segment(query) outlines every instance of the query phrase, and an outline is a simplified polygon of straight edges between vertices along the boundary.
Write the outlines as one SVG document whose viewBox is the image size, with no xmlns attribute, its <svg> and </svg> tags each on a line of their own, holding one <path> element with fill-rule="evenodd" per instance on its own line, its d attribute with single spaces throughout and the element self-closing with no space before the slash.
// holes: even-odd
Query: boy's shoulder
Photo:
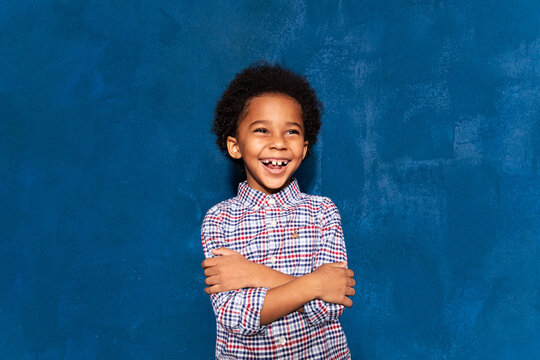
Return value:
<svg viewBox="0 0 540 360">
<path fill-rule="evenodd" d="M 316 217 L 325 224 L 328 219 L 341 219 L 338 209 L 336 205 L 329 197 L 317 195 L 305 194 L 305 205 L 310 209 L 317 214 Z"/>
<path fill-rule="evenodd" d="M 318 195 L 303 193 L 301 193 L 301 204 L 308 204 L 311 206 L 315 206 L 315 208 L 319 208 L 325 209 L 336 205 L 333 202 L 329 197 Z"/>
<path fill-rule="evenodd" d="M 223 213 L 227 213 L 232 212 L 241 211 L 242 207 L 244 207 L 242 203 L 238 200 L 238 196 L 236 196 L 231 198 L 224 200 L 212 206 L 206 213 L 205 217 L 219 217 Z"/>
</svg>

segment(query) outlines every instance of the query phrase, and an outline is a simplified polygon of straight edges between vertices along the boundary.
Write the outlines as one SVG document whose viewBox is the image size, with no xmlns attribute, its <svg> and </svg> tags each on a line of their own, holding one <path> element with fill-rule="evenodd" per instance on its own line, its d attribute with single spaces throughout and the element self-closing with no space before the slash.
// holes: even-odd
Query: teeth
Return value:
<svg viewBox="0 0 540 360">
<path fill-rule="evenodd" d="M 271 163 L 273 165 L 283 166 L 287 165 L 288 161 L 284 160 L 286 161 L 269 160 L 263 160 L 261 161 L 265 164 L 269 164 Z"/>
</svg>

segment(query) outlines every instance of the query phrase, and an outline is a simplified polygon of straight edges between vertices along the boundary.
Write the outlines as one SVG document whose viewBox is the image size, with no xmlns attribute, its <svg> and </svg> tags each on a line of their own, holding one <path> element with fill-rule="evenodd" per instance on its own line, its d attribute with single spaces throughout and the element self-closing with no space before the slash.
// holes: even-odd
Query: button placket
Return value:
<svg viewBox="0 0 540 360">
<path fill-rule="evenodd" d="M 266 213 L 267 217 L 264 219 L 267 231 L 267 241 L 266 243 L 267 247 L 267 251 L 272 252 L 276 249 L 277 245 L 275 238 L 276 235 L 274 231 L 271 231 L 277 226 L 277 222 L 275 217 L 274 216 L 273 211 L 268 211 L 267 209 Z M 270 197 L 266 202 L 271 199 Z"/>
</svg>

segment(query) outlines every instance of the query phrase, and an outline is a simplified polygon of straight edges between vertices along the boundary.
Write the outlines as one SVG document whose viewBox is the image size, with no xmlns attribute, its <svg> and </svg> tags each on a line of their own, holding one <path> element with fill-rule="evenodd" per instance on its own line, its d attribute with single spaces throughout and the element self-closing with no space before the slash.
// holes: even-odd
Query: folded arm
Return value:
<svg viewBox="0 0 540 360">
<path fill-rule="evenodd" d="M 271 289 L 288 283 L 298 278 L 297 277 L 280 272 L 264 265 L 252 262 L 248 260 L 238 252 L 225 248 L 219 248 L 211 251 L 215 257 L 208 258 L 203 261 L 201 266 L 204 270 L 206 288 L 205 293 L 210 294 L 250 287 L 266 287 Z"/>
<path fill-rule="evenodd" d="M 320 247 L 316 253 L 313 272 L 300 277 L 285 274 L 260 264 L 254 263 L 244 258 L 241 254 L 225 248 L 220 248 L 219 225 L 215 220 L 206 225 L 208 214 L 203 223 L 203 247 L 207 258 L 202 264 L 206 278 L 205 282 L 208 287 L 204 290 L 211 296 L 218 321 L 225 319 L 239 317 L 248 317 L 251 313 L 244 310 L 258 308 L 257 316 L 250 316 L 258 326 L 251 326 L 250 333 L 256 328 L 269 323 L 295 311 L 304 312 L 307 320 L 313 324 L 335 320 L 342 314 L 344 306 L 352 307 L 352 301 L 348 296 L 354 295 L 355 280 L 353 271 L 346 268 L 346 255 L 339 214 L 334 204 L 330 202 L 325 205 L 322 217 L 322 237 Z M 233 324 L 245 324 L 249 323 L 244 319 Z M 227 296 L 227 301 L 216 300 Z"/>
<path fill-rule="evenodd" d="M 321 226 L 321 243 L 315 255 L 313 270 L 317 269 L 325 264 L 335 262 L 347 262 L 347 257 L 346 250 L 341 223 L 341 218 L 338 210 L 336 206 L 328 197 L 322 205 L 320 222 Z M 318 298 L 304 305 L 304 309 L 307 320 L 312 324 L 318 324 L 335 320 L 339 318 L 343 312 L 345 304 Z"/>
<path fill-rule="evenodd" d="M 246 288 L 256 288 L 263 287 L 268 288 L 260 314 L 260 321 L 261 325 L 267 324 L 292 312 L 301 309 L 303 305 L 315 299 L 323 299 L 329 302 L 351 307 L 353 302 L 346 296 L 354 295 L 354 273 L 346 267 L 346 263 L 331 263 L 325 264 L 318 268 L 312 273 L 299 277 L 285 274 L 262 265 L 250 261 L 237 252 L 224 248 L 220 248 L 211 252 L 219 257 L 204 259 L 202 266 L 207 277 L 205 283 L 209 286 L 204 290 L 209 294 L 216 294 L 221 292 Z"/>
<path fill-rule="evenodd" d="M 236 333 L 247 336 L 254 335 L 264 330 L 265 327 L 260 325 L 260 310 L 264 302 L 268 288 L 260 287 L 254 287 L 250 288 L 237 288 L 219 289 L 223 291 L 213 293 L 205 290 L 209 294 L 217 322 L 227 331 L 232 333 Z M 224 237 L 221 225 L 222 222 L 220 209 L 216 206 L 208 211 L 203 221 L 201 230 L 202 244 L 205 257 L 210 260 L 215 256 L 212 251 L 223 246 Z"/>
</svg>

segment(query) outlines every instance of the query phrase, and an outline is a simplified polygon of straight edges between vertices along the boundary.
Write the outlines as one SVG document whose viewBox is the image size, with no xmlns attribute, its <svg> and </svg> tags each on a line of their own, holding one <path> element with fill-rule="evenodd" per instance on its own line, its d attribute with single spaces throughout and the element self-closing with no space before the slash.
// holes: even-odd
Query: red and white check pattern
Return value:
<svg viewBox="0 0 540 360">
<path fill-rule="evenodd" d="M 212 257 L 211 249 L 224 247 L 237 251 L 253 262 L 260 263 L 286 274 L 301 276 L 311 272 L 324 263 L 346 261 L 346 252 L 340 218 L 337 208 L 329 198 L 301 193 L 295 180 L 278 194 L 268 195 L 250 188 L 245 181 L 238 186 L 238 196 L 215 205 L 207 212 L 202 225 L 202 243 L 205 257 Z M 216 318 L 217 334 L 215 359 L 351 359 L 346 338 L 338 319 L 343 311 L 343 306 L 318 300 L 314 300 L 304 305 L 305 314 L 294 312 L 265 326 L 260 326 L 260 313 L 268 288 L 245 288 L 239 290 L 210 295 Z"/>
</svg>

